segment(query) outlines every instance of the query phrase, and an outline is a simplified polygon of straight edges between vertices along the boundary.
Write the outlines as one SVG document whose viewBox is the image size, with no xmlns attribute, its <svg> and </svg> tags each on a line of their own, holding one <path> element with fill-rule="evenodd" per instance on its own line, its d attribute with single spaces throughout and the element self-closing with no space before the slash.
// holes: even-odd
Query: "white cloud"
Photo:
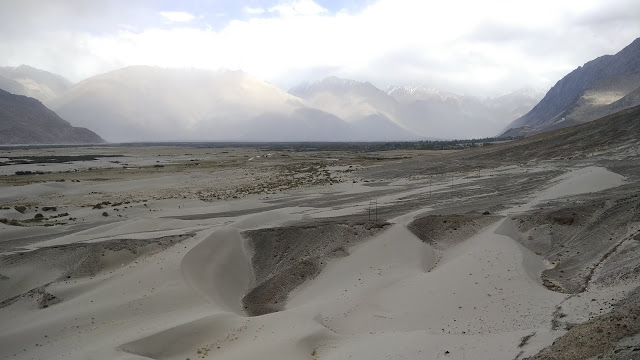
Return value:
<svg viewBox="0 0 640 360">
<path fill-rule="evenodd" d="M 259 15 L 265 13 L 266 11 L 265 9 L 258 7 L 251 7 L 245 6 L 243 9 L 244 12 L 250 15 Z"/>
<path fill-rule="evenodd" d="M 179 11 L 162 11 L 158 13 L 163 17 L 163 18 L 169 22 L 182 23 L 186 23 L 191 22 L 194 18 L 195 20 L 195 16 L 187 12 Z"/>
<path fill-rule="evenodd" d="M 310 16 L 323 14 L 329 11 L 316 3 L 312 0 L 298 0 L 291 2 L 283 2 L 278 5 L 273 7 L 269 9 L 270 12 L 274 12 L 279 14 L 284 17 L 297 16 Z"/>
<path fill-rule="evenodd" d="M 333 75 L 369 81 L 380 87 L 403 83 L 422 83 L 453 91 L 487 94 L 529 85 L 536 87 L 550 87 L 567 72 L 600 55 L 615 53 L 640 34 L 640 19 L 632 14 L 635 0 L 528 0 L 524 1 L 496 0 L 477 1 L 453 0 L 439 2 L 416 0 L 379 0 L 357 13 L 342 11 L 332 14 L 312 0 L 298 0 L 282 3 L 268 10 L 270 16 L 260 17 L 258 8 L 244 8 L 245 13 L 255 12 L 248 20 L 233 20 L 223 27 L 200 28 L 188 22 L 195 16 L 184 12 L 164 12 L 163 18 L 183 24 L 169 29 L 143 28 L 137 23 L 134 30 L 120 27 L 117 32 L 93 34 L 68 30 L 48 33 L 37 38 L 0 42 L 0 62 L 11 64 L 27 63 L 60 73 L 74 80 L 122 66 L 144 64 L 171 67 L 182 67 L 242 69 L 279 86 L 289 87 L 312 73 L 315 77 Z"/>
</svg>

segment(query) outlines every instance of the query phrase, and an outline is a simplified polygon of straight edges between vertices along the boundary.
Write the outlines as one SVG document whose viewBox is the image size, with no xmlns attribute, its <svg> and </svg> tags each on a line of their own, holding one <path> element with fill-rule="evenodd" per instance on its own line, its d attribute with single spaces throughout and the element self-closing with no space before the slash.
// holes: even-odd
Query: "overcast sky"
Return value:
<svg viewBox="0 0 640 360">
<path fill-rule="evenodd" d="M 439 0 L 296 0 L 292 1 L 222 0 L 155 1 L 151 0 L 0 0 L 0 66 L 30 65 L 60 74 L 74 81 L 129 65 L 156 65 L 164 67 L 191 67 L 209 69 L 240 69 L 286 89 L 304 80 L 315 80 L 332 75 L 370 82 L 380 87 L 398 84 L 422 84 L 456 92 L 489 95 L 528 86 L 548 88 L 568 72 L 597 56 L 616 53 L 640 35 L 640 0 Z"/>
</svg>

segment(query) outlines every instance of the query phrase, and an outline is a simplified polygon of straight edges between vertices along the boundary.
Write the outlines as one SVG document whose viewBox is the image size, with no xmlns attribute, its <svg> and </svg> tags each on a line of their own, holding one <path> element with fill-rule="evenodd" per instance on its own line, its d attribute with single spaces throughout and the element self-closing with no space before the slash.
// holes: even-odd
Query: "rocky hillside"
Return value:
<svg viewBox="0 0 640 360">
<path fill-rule="evenodd" d="M 521 140 L 488 147 L 474 156 L 479 160 L 484 159 L 507 161 L 525 161 L 538 159 L 587 158 L 596 155 L 604 155 L 608 154 L 617 158 L 640 158 L 640 111 L 640 106 L 635 106 L 578 126 L 570 127 L 535 135 Z"/>
<path fill-rule="evenodd" d="M 12 94 L 0 89 L 0 144 L 67 144 L 100 143 L 105 141 L 89 129 L 72 126 L 36 99 L 24 96 Z"/>
<path fill-rule="evenodd" d="M 540 102 L 532 110 L 509 125 L 504 135 L 512 136 L 521 135 L 529 136 L 538 133 L 587 122 L 623 109 L 640 105 L 638 94 L 640 87 L 640 37 L 615 55 L 605 55 L 591 61 L 576 69 L 555 84 Z"/>
</svg>

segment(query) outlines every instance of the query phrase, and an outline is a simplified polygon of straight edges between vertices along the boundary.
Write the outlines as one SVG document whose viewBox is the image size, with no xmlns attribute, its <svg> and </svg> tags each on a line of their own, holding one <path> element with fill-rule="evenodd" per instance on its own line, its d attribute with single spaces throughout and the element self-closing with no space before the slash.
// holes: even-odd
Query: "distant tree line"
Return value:
<svg viewBox="0 0 640 360">
<path fill-rule="evenodd" d="M 281 143 L 261 144 L 263 149 L 275 151 L 346 151 L 367 152 L 401 150 L 452 150 L 488 146 L 497 142 L 512 141 L 520 137 L 489 137 L 487 138 L 456 140 L 436 140 L 414 141 L 382 142 L 315 142 L 293 143 Z"/>
</svg>

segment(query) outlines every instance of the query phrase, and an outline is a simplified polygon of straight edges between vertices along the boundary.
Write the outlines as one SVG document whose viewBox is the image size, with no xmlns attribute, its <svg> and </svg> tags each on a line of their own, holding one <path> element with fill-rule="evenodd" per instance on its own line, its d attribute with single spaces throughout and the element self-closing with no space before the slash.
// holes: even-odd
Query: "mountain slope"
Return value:
<svg viewBox="0 0 640 360">
<path fill-rule="evenodd" d="M 271 85 L 238 71 L 222 71 L 216 72 L 201 70 L 166 69 L 143 66 L 133 66 L 93 77 L 75 85 L 63 96 L 54 102 L 53 107 L 59 114 L 74 123 L 94 128 L 109 140 L 117 142 L 140 141 L 179 141 L 254 140 L 258 141 L 285 140 L 330 140 L 349 135 L 342 133 L 336 136 L 337 132 L 345 127 L 344 122 L 332 115 L 318 111 L 305 111 L 310 108 L 301 99 L 286 93 Z M 308 124 L 321 122 L 323 120 L 337 126 L 336 132 L 318 130 Z"/>
<path fill-rule="evenodd" d="M 288 92 L 291 94 L 297 96 L 305 100 L 311 105 L 317 108 L 334 114 L 348 121 L 357 121 L 371 115 L 382 114 L 389 118 L 394 118 L 398 103 L 384 92 L 368 82 L 364 83 L 347 79 L 342 79 L 335 77 L 328 77 L 320 81 L 310 84 L 303 85 L 295 87 Z"/>
<path fill-rule="evenodd" d="M 551 130 L 555 128 L 568 126 L 593 120 L 599 117 L 621 109 L 617 107 L 606 109 L 607 106 L 621 99 L 640 87 L 640 37 L 615 55 L 606 55 L 590 61 L 568 74 L 554 85 L 540 102 L 528 113 L 515 121 L 507 127 L 509 134 L 514 135 L 520 133 L 528 135 Z M 626 106 L 634 106 L 640 103 L 631 100 Z"/>
<path fill-rule="evenodd" d="M 35 98 L 44 103 L 47 103 L 59 96 L 71 86 L 70 82 L 61 76 L 25 65 L 15 67 L 0 67 L 0 89 L 16 94 Z"/>
<path fill-rule="evenodd" d="M 484 99 L 450 93 L 427 87 L 401 86 L 389 87 L 385 92 L 370 84 L 331 76 L 315 83 L 301 85 L 291 89 L 290 93 L 302 98 L 312 106 L 343 118 L 354 125 L 365 138 L 407 140 L 419 138 L 464 138 L 492 136 L 507 123 L 529 111 L 542 98 L 538 91 L 520 90 L 500 97 Z"/>
<path fill-rule="evenodd" d="M 387 106 L 386 110 L 393 110 L 394 100 L 372 85 L 332 78 L 322 84 L 298 89 L 297 94 L 306 97 L 302 99 L 239 71 L 219 71 L 168 69 L 144 66 L 134 66 L 92 77 L 75 85 L 51 105 L 59 114 L 73 123 L 95 129 L 112 142 L 158 141 L 355 141 L 412 140 L 420 137 L 404 129 L 380 111 L 380 106 Z M 336 105 L 332 107 L 321 105 L 322 99 L 328 99 L 324 104 Z M 356 99 L 337 103 L 340 98 Z M 354 103 L 362 105 L 355 110 Z"/>
<path fill-rule="evenodd" d="M 24 95 L 25 90 L 23 85 L 14 80 L 5 77 L 0 75 L 0 89 L 13 94 Z"/>
<path fill-rule="evenodd" d="M 351 141 L 358 140 L 358 135 L 353 127 L 341 119 L 333 115 L 314 108 L 300 107 L 287 116 L 275 113 L 265 113 L 251 120 L 242 130 L 241 139 L 248 141 L 275 141 L 279 142 L 294 141 Z"/>
<path fill-rule="evenodd" d="M 314 83 L 301 85 L 291 89 L 289 93 L 305 100 L 309 105 L 342 118 L 349 122 L 355 134 L 355 140 L 364 141 L 370 141 L 381 140 L 385 141 L 396 140 L 412 140 L 421 138 L 421 136 L 403 126 L 397 116 L 399 105 L 397 101 L 384 92 L 368 82 L 364 83 L 352 80 L 333 77 L 329 77 Z"/>
<path fill-rule="evenodd" d="M 416 87 L 404 86 L 388 88 L 387 92 L 399 102 L 400 106 L 398 116 L 405 126 L 421 134 L 442 138 L 476 138 L 493 136 L 496 130 L 503 128 L 506 123 L 530 110 L 539 100 L 541 95 L 539 91 L 528 89 L 522 89 L 499 97 L 483 99 L 471 96 L 464 96 L 425 87 Z"/>
<path fill-rule="evenodd" d="M 468 98 L 459 95 L 436 91 L 425 88 L 411 88 L 410 90 L 405 87 L 401 90 L 394 90 L 390 93 L 402 103 L 398 113 L 402 122 L 408 127 L 421 134 L 429 134 L 433 137 L 440 138 L 465 138 L 480 137 L 475 135 L 481 133 L 489 119 L 488 113 L 479 100 L 474 98 Z"/>
<path fill-rule="evenodd" d="M 47 108 L 38 100 L 24 96 L 15 95 L 0 89 L 0 144 L 66 144 L 99 143 L 105 142 L 98 135 L 85 128 L 74 127 Z"/>
<path fill-rule="evenodd" d="M 539 134 L 519 140 L 498 145 L 491 146 L 481 150 L 478 155 L 473 156 L 479 160 L 526 161 L 537 159 L 580 158 L 589 157 L 596 154 L 609 154 L 618 158 L 640 158 L 640 106 L 635 106 L 606 116 L 591 122 Z"/>
</svg>

